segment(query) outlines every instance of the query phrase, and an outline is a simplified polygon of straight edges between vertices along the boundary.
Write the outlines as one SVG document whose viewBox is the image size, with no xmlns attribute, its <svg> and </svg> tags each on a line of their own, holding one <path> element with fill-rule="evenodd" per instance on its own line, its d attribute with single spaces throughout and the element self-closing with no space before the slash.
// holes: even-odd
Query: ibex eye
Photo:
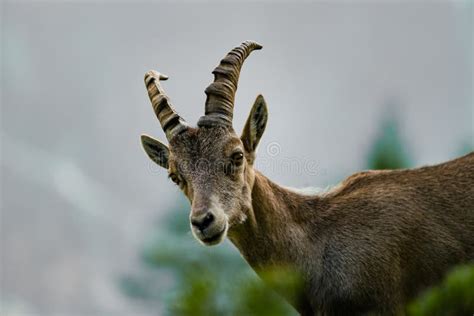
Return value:
<svg viewBox="0 0 474 316">
<path fill-rule="evenodd" d="M 238 166 L 242 164 L 243 160 L 244 157 L 242 152 L 236 152 L 232 154 L 231 158 L 234 164 Z"/>
</svg>

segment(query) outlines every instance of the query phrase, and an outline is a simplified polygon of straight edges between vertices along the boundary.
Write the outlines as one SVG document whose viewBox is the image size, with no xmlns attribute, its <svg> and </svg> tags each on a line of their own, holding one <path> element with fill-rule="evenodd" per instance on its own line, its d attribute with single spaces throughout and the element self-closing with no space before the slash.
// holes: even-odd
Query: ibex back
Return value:
<svg viewBox="0 0 474 316">
<path fill-rule="evenodd" d="M 254 169 L 255 151 L 267 123 L 267 106 L 262 96 L 257 96 L 240 138 L 232 127 L 234 99 L 241 66 L 250 53 L 261 45 L 248 41 L 231 50 L 214 71 L 215 79 L 206 90 L 205 115 L 200 118 L 196 127 L 191 127 L 175 112 L 158 81 L 168 78 L 154 71 L 145 74 L 145 82 L 152 105 L 169 142 L 169 147 L 148 136 L 142 135 L 143 147 L 150 158 L 169 172 L 169 177 L 180 187 L 191 203 L 190 222 L 193 235 L 205 245 L 216 245 L 227 236 L 247 261 L 258 273 L 271 266 L 291 266 L 303 277 L 303 291 L 289 302 L 303 315 L 332 315 L 373 313 L 378 314 L 395 314 L 403 312 L 403 306 L 425 288 L 438 282 L 447 270 L 455 264 L 474 261 L 474 153 L 439 165 L 407 170 L 361 172 L 350 177 L 330 191 L 316 195 L 306 195 L 279 186 Z"/>
</svg>

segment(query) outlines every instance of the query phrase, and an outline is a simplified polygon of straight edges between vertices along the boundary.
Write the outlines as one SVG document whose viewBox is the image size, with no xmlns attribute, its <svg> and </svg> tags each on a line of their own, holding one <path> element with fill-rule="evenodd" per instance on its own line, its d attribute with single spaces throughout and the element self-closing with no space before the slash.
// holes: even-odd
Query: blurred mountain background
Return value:
<svg viewBox="0 0 474 316">
<path fill-rule="evenodd" d="M 139 135 L 144 132 L 165 139 L 148 101 L 142 75 L 151 67 L 171 76 L 164 86 L 179 112 L 192 124 L 204 112 L 204 89 L 212 80 L 211 70 L 230 48 L 249 38 L 263 43 L 264 49 L 251 55 L 243 68 L 236 100 L 235 127 L 240 131 L 256 94 L 264 93 L 270 110 L 269 124 L 258 151 L 257 167 L 277 183 L 297 187 L 330 185 L 361 169 L 410 167 L 441 162 L 471 151 L 474 143 L 472 69 L 473 22 L 472 4 L 466 1 L 370 3 L 224 3 L 117 2 L 3 1 L 1 5 L 1 132 L 0 315 L 163 315 L 254 314 L 290 315 L 294 312 L 276 295 L 266 289 L 229 243 L 213 248 L 203 248 L 189 235 L 187 219 L 189 206 L 162 169 L 150 162 L 139 146 Z M 438 302 L 444 287 L 439 287 L 427 300 Z M 457 272 L 466 281 L 470 272 Z M 414 313 L 424 309 L 415 305 Z"/>
</svg>

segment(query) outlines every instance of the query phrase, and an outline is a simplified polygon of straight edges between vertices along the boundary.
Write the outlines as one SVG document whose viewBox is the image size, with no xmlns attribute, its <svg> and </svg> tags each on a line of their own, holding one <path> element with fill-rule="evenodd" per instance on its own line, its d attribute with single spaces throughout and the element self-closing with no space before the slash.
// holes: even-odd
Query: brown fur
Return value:
<svg viewBox="0 0 474 316">
<path fill-rule="evenodd" d="M 168 170 L 171 179 L 180 187 L 191 203 L 190 222 L 193 235 L 205 245 L 216 245 L 228 236 L 251 266 L 259 273 L 274 267 L 289 267 L 301 276 L 303 283 L 302 291 L 286 298 L 303 315 L 351 315 L 368 313 L 393 315 L 403 312 L 403 306 L 426 288 L 435 284 L 453 265 L 474 261 L 474 153 L 439 165 L 408 170 L 361 172 L 350 177 L 333 190 L 319 195 L 304 195 L 278 186 L 254 169 L 255 151 L 266 125 L 268 114 L 264 98 L 260 94 L 255 101 L 240 138 L 236 134 L 231 125 L 234 98 L 240 67 L 250 52 L 262 47 L 254 42 L 244 42 L 241 46 L 232 50 L 215 71 L 215 81 L 207 90 L 206 115 L 200 118 L 197 129 L 189 127 L 170 105 L 158 81 L 165 77 L 155 72 L 148 72 L 146 79 L 150 100 L 170 142 L 170 148 L 159 141 L 142 134 L 142 146 L 152 160 Z"/>
<path fill-rule="evenodd" d="M 273 183 L 258 172 L 252 192 L 252 206 L 254 222 L 247 222 L 229 233 L 230 240 L 237 246 L 251 266 L 258 270 L 269 265 L 292 264 L 303 273 L 306 283 L 306 289 L 297 308 L 301 314 L 314 315 L 317 311 L 333 315 L 373 312 L 384 314 L 395 314 L 401 311 L 401 307 L 427 287 L 436 284 L 448 269 L 457 264 L 474 260 L 474 153 L 440 165 L 409 170 L 362 172 L 349 177 L 339 187 L 324 195 L 305 196 L 286 190 Z"/>
<path fill-rule="evenodd" d="M 303 276 L 304 289 L 297 301 L 290 301 L 302 315 L 313 315 L 318 312 L 327 315 L 353 314 L 371 312 L 379 314 L 395 314 L 401 312 L 402 306 L 426 288 L 436 283 L 452 265 L 474 260 L 474 153 L 443 164 L 415 169 L 384 171 L 368 171 L 355 174 L 330 191 L 317 195 L 304 195 L 278 186 L 253 168 L 254 152 L 248 152 L 244 141 L 240 140 L 229 127 L 190 129 L 174 138 L 170 143 L 169 172 L 178 174 L 183 182 L 180 186 L 192 204 L 191 217 L 212 208 L 212 195 L 221 203 L 224 216 L 219 216 L 209 231 L 210 236 L 221 231 L 228 221 L 228 236 L 251 266 L 258 272 L 272 266 L 291 266 Z M 244 149 L 247 161 L 233 173 L 226 174 L 224 168 L 230 154 L 236 148 Z M 211 245 L 220 242 L 225 234 L 215 242 L 203 244 Z M 194 232 L 198 240 L 203 237 Z"/>
</svg>

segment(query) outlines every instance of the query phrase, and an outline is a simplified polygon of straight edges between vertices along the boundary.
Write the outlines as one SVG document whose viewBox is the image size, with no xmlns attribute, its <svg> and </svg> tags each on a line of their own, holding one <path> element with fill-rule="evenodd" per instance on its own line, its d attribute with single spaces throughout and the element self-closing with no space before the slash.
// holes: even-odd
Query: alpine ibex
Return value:
<svg viewBox="0 0 474 316">
<path fill-rule="evenodd" d="M 378 314 L 403 314 L 403 305 L 427 287 L 436 283 L 451 266 L 474 260 L 474 153 L 442 164 L 415 169 L 361 172 L 351 176 L 333 189 L 321 194 L 307 195 L 279 186 L 254 169 L 255 151 L 266 125 L 268 116 L 266 103 L 261 94 L 257 97 L 240 138 L 234 130 L 232 122 L 235 93 L 242 64 L 251 52 L 263 48 L 253 41 L 246 41 L 228 53 L 214 70 L 214 81 L 206 88 L 205 115 L 200 118 L 195 128 L 190 126 L 175 112 L 159 81 L 168 78 L 154 70 L 146 73 L 145 82 L 154 111 L 169 141 L 169 147 L 155 139 L 142 134 L 141 140 L 145 151 L 154 162 L 168 170 L 170 179 L 179 186 L 191 203 L 190 222 L 193 235 L 205 245 L 217 245 L 227 236 L 257 273 L 266 267 L 277 266 L 291 266 L 302 275 L 303 289 L 297 299 L 290 302 L 303 315 L 333 315 L 373 313 Z"/>
</svg>

